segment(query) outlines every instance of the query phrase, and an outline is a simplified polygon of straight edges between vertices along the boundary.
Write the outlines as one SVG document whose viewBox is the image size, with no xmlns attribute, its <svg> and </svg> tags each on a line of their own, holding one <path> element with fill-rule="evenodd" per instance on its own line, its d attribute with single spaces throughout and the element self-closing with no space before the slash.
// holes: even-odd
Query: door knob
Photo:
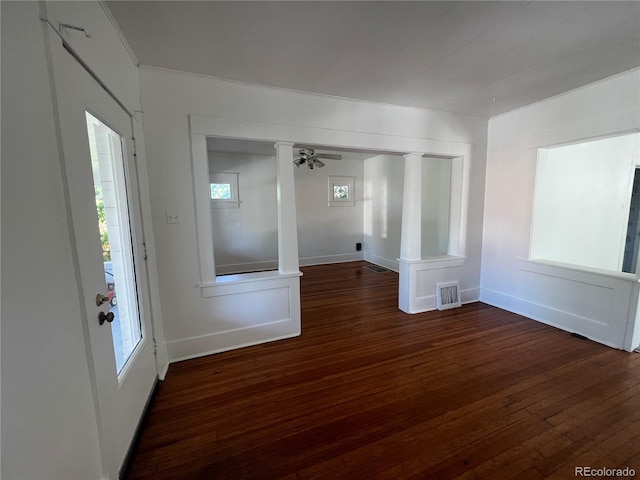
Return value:
<svg viewBox="0 0 640 480">
<path fill-rule="evenodd" d="M 98 294 L 97 293 L 95 303 L 96 301 L 96 306 L 100 306 L 104 303 L 108 302 L 109 300 L 109 298 L 108 297 L 101 294 Z"/>
<path fill-rule="evenodd" d="M 106 322 L 110 323 L 113 322 L 115 316 L 113 312 L 108 312 L 106 315 L 104 312 L 100 312 L 98 317 L 99 319 L 99 324 L 102 325 Z"/>
</svg>

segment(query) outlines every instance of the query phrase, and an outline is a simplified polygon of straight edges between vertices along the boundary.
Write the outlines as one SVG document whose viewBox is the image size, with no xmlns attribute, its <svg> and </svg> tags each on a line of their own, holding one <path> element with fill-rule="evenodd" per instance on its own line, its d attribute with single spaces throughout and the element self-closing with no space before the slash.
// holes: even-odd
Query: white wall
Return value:
<svg viewBox="0 0 640 480">
<path fill-rule="evenodd" d="M 239 273 L 278 268 L 276 193 L 276 179 L 275 158 L 271 156 L 209 151 L 210 171 L 239 173 L 240 208 L 212 208 L 212 224 L 216 270 L 217 274 Z M 324 168 L 311 170 L 305 166 L 294 169 L 298 231 L 299 261 L 301 265 L 306 265 L 358 260 L 363 258 L 362 252 L 356 252 L 356 242 L 363 243 L 363 205 L 362 201 L 364 165 L 362 160 L 345 159 L 341 161 L 327 160 Z M 328 175 L 355 177 L 355 206 L 330 206 L 328 204 Z"/>
<path fill-rule="evenodd" d="M 80 303 L 73 263 L 61 174 L 41 22 L 37 2 L 2 2 L 2 269 L 2 372 L 2 478 L 96 478 L 101 470 L 97 427 L 81 320 Z"/>
<path fill-rule="evenodd" d="M 274 156 L 268 156 L 209 151 L 209 167 L 211 172 L 231 172 L 238 173 L 238 184 L 240 204 L 238 208 L 212 208 L 212 226 L 214 246 L 214 255 L 217 274 L 245 272 L 268 269 L 278 269 L 278 241 L 276 199 L 276 164 Z"/>
<path fill-rule="evenodd" d="M 422 257 L 446 255 L 449 247 L 449 235 L 452 163 L 451 159 L 423 157 L 422 162 L 422 192 L 421 223 L 421 247 Z"/>
<path fill-rule="evenodd" d="M 554 148 L 540 150 L 537 166 L 531 248 L 531 257 L 614 271 L 621 271 L 624 252 L 624 243 L 629 215 L 630 197 L 637 156 L 640 151 L 639 134 L 621 136 Z"/>
<path fill-rule="evenodd" d="M 482 265 L 481 300 L 489 303 L 589 337 L 618 348 L 623 346 L 628 317 L 635 317 L 635 310 L 629 313 L 629 306 L 637 292 L 632 288 L 633 276 L 606 276 L 591 272 L 578 272 L 556 266 L 546 266 L 518 260 L 528 258 L 530 245 L 537 148 L 561 144 L 640 128 L 640 71 L 634 70 L 491 119 L 489 125 Z"/>
<path fill-rule="evenodd" d="M 220 317 L 214 300 L 203 296 L 198 284 L 200 276 L 194 206 L 194 195 L 190 161 L 189 115 L 210 118 L 217 125 L 234 124 L 233 131 L 244 128 L 244 138 L 264 141 L 263 132 L 271 129 L 281 132 L 280 137 L 271 139 L 347 148 L 346 139 L 357 139 L 359 148 L 376 151 L 396 150 L 401 138 L 408 152 L 414 151 L 427 141 L 460 142 L 475 143 L 471 191 L 473 207 L 470 213 L 468 253 L 472 256 L 461 275 L 465 285 L 478 287 L 486 129 L 486 121 L 480 118 L 424 110 L 403 108 L 247 85 L 204 77 L 143 67 L 140 71 L 145 134 L 147 148 L 154 233 L 158 251 L 161 297 L 166 337 L 174 358 L 201 355 L 205 353 L 276 338 L 278 333 L 261 326 L 261 319 L 246 319 L 241 331 L 231 322 Z M 167 210 L 180 212 L 182 224 L 166 224 L 164 217 Z M 313 142 L 302 142 L 297 135 L 307 135 L 310 130 L 323 133 Z"/>
<path fill-rule="evenodd" d="M 332 160 L 324 160 L 325 168 L 311 170 L 304 165 L 294 170 L 295 179 L 299 253 L 300 265 L 306 265 L 358 260 L 363 258 L 362 251 L 356 252 L 356 243 L 363 243 L 363 188 L 364 162 L 360 160 L 350 160 L 344 159 L 340 161 Z M 355 177 L 355 206 L 328 206 L 328 179 L 329 175 Z"/>
<path fill-rule="evenodd" d="M 379 155 L 364 161 L 365 192 L 364 197 L 364 232 L 365 236 L 364 245 L 365 259 L 395 271 L 399 271 L 398 259 L 400 255 L 404 171 L 404 158 L 396 155 Z"/>
</svg>

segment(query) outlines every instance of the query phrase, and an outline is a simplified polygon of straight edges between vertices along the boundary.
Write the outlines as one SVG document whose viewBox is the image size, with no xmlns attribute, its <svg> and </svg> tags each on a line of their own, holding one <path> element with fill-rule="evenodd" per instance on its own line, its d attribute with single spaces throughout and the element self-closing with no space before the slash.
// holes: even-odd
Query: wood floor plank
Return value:
<svg viewBox="0 0 640 480">
<path fill-rule="evenodd" d="M 623 352 L 578 338 L 543 324 L 478 302 L 447 311 L 408 315 L 397 309 L 398 275 L 392 272 L 376 273 L 365 268 L 365 261 L 303 268 L 301 283 L 302 336 L 172 364 L 156 395 L 126 479 L 310 479 L 545 478 L 572 478 L 575 466 L 633 467 L 640 472 L 640 355 Z"/>
</svg>

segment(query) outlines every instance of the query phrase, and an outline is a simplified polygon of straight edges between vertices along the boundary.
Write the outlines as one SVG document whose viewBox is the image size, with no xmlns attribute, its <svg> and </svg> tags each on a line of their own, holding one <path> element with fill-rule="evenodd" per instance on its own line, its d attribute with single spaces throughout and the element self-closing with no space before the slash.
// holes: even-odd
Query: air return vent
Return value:
<svg viewBox="0 0 640 480">
<path fill-rule="evenodd" d="M 459 291 L 459 281 L 436 283 L 436 306 L 438 310 L 444 310 L 461 306 Z"/>
</svg>

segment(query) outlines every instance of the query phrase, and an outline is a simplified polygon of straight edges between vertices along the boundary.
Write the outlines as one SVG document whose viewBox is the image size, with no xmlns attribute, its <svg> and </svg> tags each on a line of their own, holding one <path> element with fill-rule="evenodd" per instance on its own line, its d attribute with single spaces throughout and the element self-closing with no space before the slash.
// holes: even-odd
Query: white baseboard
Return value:
<svg viewBox="0 0 640 480">
<path fill-rule="evenodd" d="M 485 288 L 480 288 L 480 301 L 488 304 L 568 332 L 582 335 L 596 342 L 618 349 L 623 349 L 624 334 L 618 343 L 610 337 L 616 332 L 611 332 L 611 326 L 570 312 L 563 311 L 500 292 Z"/>
<path fill-rule="evenodd" d="M 383 267 L 393 271 L 397 273 L 399 272 L 399 264 L 397 260 L 393 260 L 378 256 L 365 251 L 364 256 L 364 260 L 369 262 Z"/>
<path fill-rule="evenodd" d="M 306 266 L 326 264 L 349 262 L 354 261 L 363 260 L 363 252 L 354 252 L 356 253 L 340 254 L 311 257 L 303 257 L 299 259 L 299 266 Z"/>
<path fill-rule="evenodd" d="M 480 301 L 480 287 L 470 288 L 472 289 L 461 290 L 461 300 L 462 304 L 474 303 Z"/>
<path fill-rule="evenodd" d="M 250 346 L 293 337 L 300 336 L 300 323 L 291 319 L 287 319 L 274 322 L 230 330 L 177 340 L 167 341 L 167 348 L 169 359 L 171 363 Z"/>
</svg>

